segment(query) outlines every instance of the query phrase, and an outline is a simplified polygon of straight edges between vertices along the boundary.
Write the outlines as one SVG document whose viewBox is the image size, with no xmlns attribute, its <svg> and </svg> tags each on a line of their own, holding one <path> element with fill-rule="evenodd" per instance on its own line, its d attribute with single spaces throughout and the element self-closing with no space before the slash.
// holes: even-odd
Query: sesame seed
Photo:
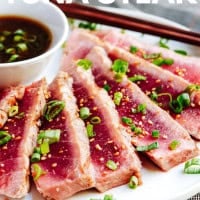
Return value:
<svg viewBox="0 0 200 200">
<path fill-rule="evenodd" d="M 95 147 L 96 149 L 101 151 L 102 149 L 102 147 L 98 144 L 96 144 Z"/>
<path fill-rule="evenodd" d="M 4 167 L 5 166 L 3 162 L 2 164 L 1 162 L 0 167 Z"/>
<path fill-rule="evenodd" d="M 57 165 L 57 163 L 53 163 L 52 166 L 53 167 L 55 168 Z"/>
<path fill-rule="evenodd" d="M 60 188 L 56 188 L 56 192 L 59 192 L 60 190 Z"/>
<path fill-rule="evenodd" d="M 150 119 L 146 122 L 148 122 L 148 124 L 153 125 L 153 123 Z"/>
</svg>

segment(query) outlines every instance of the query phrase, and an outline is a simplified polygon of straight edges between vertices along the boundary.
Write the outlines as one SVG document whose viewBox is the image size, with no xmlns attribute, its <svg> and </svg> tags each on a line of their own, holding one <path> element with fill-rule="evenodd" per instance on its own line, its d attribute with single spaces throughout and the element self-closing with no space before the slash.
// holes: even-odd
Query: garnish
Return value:
<svg viewBox="0 0 200 200">
<path fill-rule="evenodd" d="M 113 100 L 115 104 L 115 105 L 119 106 L 123 97 L 123 94 L 120 92 L 115 92 L 114 95 Z"/>
<path fill-rule="evenodd" d="M 37 141 L 38 141 L 38 144 L 42 144 L 44 142 L 49 142 L 47 143 L 52 144 L 60 141 L 60 138 L 61 130 L 57 129 L 51 129 L 49 130 L 41 130 L 39 133 Z"/>
<path fill-rule="evenodd" d="M 184 50 L 174 50 L 174 52 L 175 52 L 182 55 L 187 56 L 189 54 Z"/>
<path fill-rule="evenodd" d="M 159 46 L 163 48 L 169 49 L 169 46 L 166 44 L 168 43 L 168 39 L 164 38 L 160 38 L 159 42 Z"/>
<path fill-rule="evenodd" d="M 106 164 L 106 167 L 114 171 L 115 170 L 117 169 L 117 164 L 112 160 L 108 160 Z"/>
<path fill-rule="evenodd" d="M 137 151 L 144 152 L 152 150 L 157 149 L 159 148 L 159 144 L 157 141 L 155 142 L 145 146 L 137 146 L 136 149 Z"/>
<path fill-rule="evenodd" d="M 156 59 L 160 57 L 162 55 L 159 53 L 154 53 L 150 54 L 143 54 L 143 58 L 146 59 Z"/>
<path fill-rule="evenodd" d="M 44 141 L 40 146 L 41 154 L 44 155 L 49 153 L 50 151 L 49 142 L 48 141 Z"/>
<path fill-rule="evenodd" d="M 51 101 L 50 101 L 46 104 L 44 108 L 43 115 L 44 116 L 46 120 L 50 121 L 56 117 L 56 116 L 60 114 L 60 112 L 64 109 L 65 105 L 65 103 L 66 102 L 57 100 L 53 100 Z"/>
<path fill-rule="evenodd" d="M 78 26 L 80 28 L 82 28 L 92 30 L 96 30 L 97 26 L 97 24 L 92 22 L 80 22 Z"/>
<path fill-rule="evenodd" d="M 200 85 L 196 84 L 192 84 L 188 86 L 185 91 L 190 94 L 195 91 L 199 91 L 200 89 Z"/>
<path fill-rule="evenodd" d="M 164 58 L 160 57 L 155 59 L 151 62 L 154 64 L 158 66 L 167 65 L 172 65 L 174 62 L 174 60 L 170 58 Z"/>
<path fill-rule="evenodd" d="M 0 146 L 7 144 L 12 138 L 12 136 L 6 131 L 0 131 Z"/>
<path fill-rule="evenodd" d="M 152 133 L 152 137 L 155 138 L 159 138 L 160 134 L 159 130 L 153 130 Z"/>
<path fill-rule="evenodd" d="M 138 52 L 139 49 L 138 48 L 134 46 L 130 46 L 130 52 L 134 54 Z"/>
<path fill-rule="evenodd" d="M 200 158 L 194 158 L 190 160 L 185 163 L 184 169 L 184 173 L 189 174 L 200 174 Z"/>
<path fill-rule="evenodd" d="M 124 116 L 123 118 L 122 116 L 122 122 L 126 124 L 127 125 L 132 125 L 133 123 L 132 119 Z"/>
<path fill-rule="evenodd" d="M 92 62 L 90 60 L 86 59 L 79 59 L 76 63 L 77 66 L 83 68 L 85 70 L 87 70 L 91 68 L 92 66 Z"/>
<path fill-rule="evenodd" d="M 175 100 L 170 101 L 169 105 L 171 109 L 174 113 L 179 114 L 183 111 L 183 109 L 189 106 L 190 104 L 190 97 L 188 93 L 184 93 L 180 94 Z"/>
<path fill-rule="evenodd" d="M 95 136 L 95 133 L 93 129 L 95 127 L 93 125 L 89 123 L 90 124 L 87 124 L 86 128 L 87 132 L 87 136 L 90 138 L 91 138 Z"/>
<path fill-rule="evenodd" d="M 180 147 L 180 141 L 177 140 L 173 140 L 169 145 L 169 149 L 172 150 L 176 150 L 179 145 Z"/>
<path fill-rule="evenodd" d="M 136 108 L 132 108 L 131 112 L 132 110 L 132 114 L 133 112 L 134 114 L 139 113 L 146 114 L 147 110 L 146 112 L 146 104 L 139 104 Z"/>
<path fill-rule="evenodd" d="M 17 106 L 12 106 L 9 110 L 8 112 L 8 116 L 11 117 L 13 117 L 18 114 L 19 110 L 19 107 Z"/>
<path fill-rule="evenodd" d="M 84 120 L 85 119 L 87 119 L 90 115 L 90 111 L 88 107 L 82 107 L 80 110 L 80 118 Z"/>
<path fill-rule="evenodd" d="M 129 184 L 128 183 L 129 188 L 133 189 L 137 188 L 138 184 L 138 182 L 139 182 L 137 177 L 136 176 L 132 176 L 130 179 Z"/>
<path fill-rule="evenodd" d="M 115 78 L 117 82 L 120 82 L 122 79 L 124 75 L 125 75 L 128 70 L 128 66 L 129 66 L 128 62 L 125 61 L 120 59 L 116 59 L 118 60 L 115 60 L 112 66 L 112 70 L 115 72 Z"/>
<path fill-rule="evenodd" d="M 106 84 L 102 87 L 108 92 L 109 92 L 111 88 L 108 84 Z"/>
<path fill-rule="evenodd" d="M 127 78 L 131 81 L 134 82 L 141 81 L 145 81 L 147 78 L 145 76 L 141 75 L 135 75 L 134 76 Z"/>
<path fill-rule="evenodd" d="M 42 175 L 46 174 L 46 172 L 44 172 L 40 166 L 41 165 L 35 164 L 34 163 L 32 167 L 33 169 L 33 177 L 35 181 L 39 179 Z"/>
<path fill-rule="evenodd" d="M 101 118 L 97 116 L 93 117 L 92 117 L 90 121 L 92 125 L 93 123 L 95 125 L 96 124 L 100 124 L 101 122 Z"/>
</svg>

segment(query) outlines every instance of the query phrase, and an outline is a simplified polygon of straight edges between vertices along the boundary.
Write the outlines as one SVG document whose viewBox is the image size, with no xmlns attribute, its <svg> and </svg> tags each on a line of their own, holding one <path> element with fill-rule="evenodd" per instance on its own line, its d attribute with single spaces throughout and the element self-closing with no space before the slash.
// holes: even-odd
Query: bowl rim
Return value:
<svg viewBox="0 0 200 200">
<path fill-rule="evenodd" d="M 63 29 L 62 35 L 54 45 L 41 54 L 35 57 L 20 61 L 4 63 L 0 63 L 0 68 L 5 68 L 14 67 L 22 65 L 26 65 L 28 68 L 28 65 L 39 61 L 44 58 L 48 57 L 48 56 L 53 54 L 58 48 L 62 48 L 63 45 L 67 38 L 67 37 L 69 30 L 69 26 L 67 20 L 67 16 L 62 12 L 60 8 L 59 8 L 51 2 L 43 2 L 45 5 L 48 4 L 48 6 L 52 7 L 59 15 L 60 16 L 62 21 L 63 21 L 64 27 L 64 31 Z M 37 21 L 41 23 L 38 19 Z M 30 18 L 31 20 L 31 17 Z M 48 26 L 47 27 L 48 29 Z"/>
</svg>

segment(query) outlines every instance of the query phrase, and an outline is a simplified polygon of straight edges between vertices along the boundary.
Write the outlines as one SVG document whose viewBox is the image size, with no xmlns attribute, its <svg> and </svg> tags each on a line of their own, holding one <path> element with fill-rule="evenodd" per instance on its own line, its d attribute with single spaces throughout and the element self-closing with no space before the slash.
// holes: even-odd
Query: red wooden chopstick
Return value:
<svg viewBox="0 0 200 200">
<path fill-rule="evenodd" d="M 72 3 L 65 3 L 63 4 L 59 3 L 58 4 L 56 0 L 51 0 L 51 2 L 55 4 L 64 12 L 67 17 L 79 19 L 102 24 L 107 25 L 113 26 L 121 28 L 140 32 L 154 35 L 170 39 L 172 39 L 195 45 L 200 46 L 200 34 L 196 32 L 189 31 L 174 27 L 153 22 L 151 22 L 140 19 L 119 14 L 109 12 L 105 11 L 89 6 L 83 5 L 84 4 Z"/>
</svg>

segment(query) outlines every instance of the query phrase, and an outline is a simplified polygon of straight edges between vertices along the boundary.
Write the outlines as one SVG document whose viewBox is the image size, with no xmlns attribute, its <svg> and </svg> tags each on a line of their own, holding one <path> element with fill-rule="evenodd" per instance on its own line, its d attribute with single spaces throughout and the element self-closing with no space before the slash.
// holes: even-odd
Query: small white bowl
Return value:
<svg viewBox="0 0 200 200">
<path fill-rule="evenodd" d="M 32 82 L 41 78 L 41 74 L 48 72 L 48 66 L 52 61 L 55 66 L 55 68 L 59 68 L 63 49 L 62 46 L 66 41 L 68 33 L 69 28 L 67 19 L 63 12 L 57 7 L 51 3 L 40 0 L 36 3 L 26 3 L 21 0 L 14 0 L 13 3 L 9 3 L 9 1 L 1 0 L 0 3 L 0 16 L 7 16 L 11 15 L 28 18 L 32 19 L 39 22 L 47 27 L 50 31 L 52 35 L 52 40 L 50 46 L 47 51 L 40 55 L 36 57 L 22 61 L 15 62 L 9 63 L 0 63 L 0 88 L 1 88 L 13 85 L 24 84 L 28 84 Z"/>
</svg>

